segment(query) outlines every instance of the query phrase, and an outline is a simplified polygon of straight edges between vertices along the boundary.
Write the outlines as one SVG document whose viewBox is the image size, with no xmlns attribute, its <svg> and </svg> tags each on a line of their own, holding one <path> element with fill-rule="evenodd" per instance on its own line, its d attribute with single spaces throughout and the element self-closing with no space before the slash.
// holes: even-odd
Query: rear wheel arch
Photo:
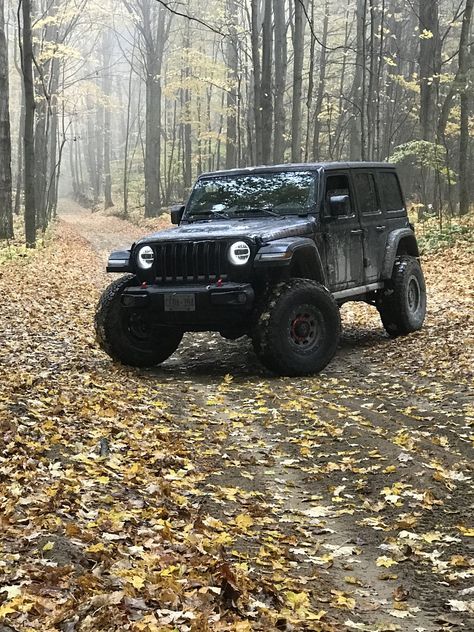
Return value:
<svg viewBox="0 0 474 632">
<path fill-rule="evenodd" d="M 399 240 L 396 252 L 396 257 L 404 255 L 412 256 L 418 258 L 420 255 L 418 246 L 415 235 L 406 235 Z"/>
<path fill-rule="evenodd" d="M 419 259 L 420 254 L 415 234 L 409 227 L 392 231 L 388 236 L 382 272 L 382 279 L 388 280 L 391 279 L 396 260 L 403 256 L 411 256 Z"/>
</svg>

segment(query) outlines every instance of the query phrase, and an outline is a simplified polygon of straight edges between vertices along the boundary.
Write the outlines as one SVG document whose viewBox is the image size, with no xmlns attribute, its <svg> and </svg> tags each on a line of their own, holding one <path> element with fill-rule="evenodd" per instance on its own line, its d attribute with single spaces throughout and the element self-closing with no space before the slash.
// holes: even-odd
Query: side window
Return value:
<svg viewBox="0 0 474 632">
<path fill-rule="evenodd" d="M 326 214 L 329 215 L 329 201 L 331 197 L 340 196 L 347 196 L 349 199 L 349 204 L 346 216 L 350 216 L 353 212 L 353 206 L 350 188 L 349 179 L 347 175 L 339 174 L 341 175 L 330 175 L 326 177 L 326 185 L 325 198 Z"/>
<path fill-rule="evenodd" d="M 378 176 L 379 190 L 383 211 L 396 211 L 404 208 L 404 203 L 397 175 L 392 172 L 379 172 Z"/>
<path fill-rule="evenodd" d="M 372 214 L 380 211 L 375 184 L 374 176 L 369 173 L 356 173 L 354 176 L 355 188 L 361 214 Z"/>
</svg>

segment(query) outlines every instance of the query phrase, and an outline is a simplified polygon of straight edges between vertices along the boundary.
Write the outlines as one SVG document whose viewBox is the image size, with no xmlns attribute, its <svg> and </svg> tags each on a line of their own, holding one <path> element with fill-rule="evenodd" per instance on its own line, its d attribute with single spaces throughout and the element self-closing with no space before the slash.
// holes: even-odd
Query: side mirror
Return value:
<svg viewBox="0 0 474 632">
<path fill-rule="evenodd" d="M 170 217 L 171 215 L 171 223 L 174 225 L 179 225 L 182 219 L 184 213 L 185 207 L 185 205 L 176 205 L 171 208 Z"/>
<path fill-rule="evenodd" d="M 348 195 L 336 195 L 329 198 L 329 209 L 331 216 L 335 217 L 342 216 L 350 215 L 351 211 L 350 199 Z"/>
</svg>

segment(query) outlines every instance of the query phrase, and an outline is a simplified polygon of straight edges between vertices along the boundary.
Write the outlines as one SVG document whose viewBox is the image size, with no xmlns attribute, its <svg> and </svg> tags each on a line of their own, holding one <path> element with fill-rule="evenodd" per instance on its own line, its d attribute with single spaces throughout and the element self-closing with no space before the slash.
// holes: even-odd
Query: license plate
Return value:
<svg viewBox="0 0 474 632">
<path fill-rule="evenodd" d="M 184 294 L 181 293 L 177 294 L 164 294 L 164 310 L 167 312 L 188 312 L 195 311 L 195 294 Z"/>
</svg>

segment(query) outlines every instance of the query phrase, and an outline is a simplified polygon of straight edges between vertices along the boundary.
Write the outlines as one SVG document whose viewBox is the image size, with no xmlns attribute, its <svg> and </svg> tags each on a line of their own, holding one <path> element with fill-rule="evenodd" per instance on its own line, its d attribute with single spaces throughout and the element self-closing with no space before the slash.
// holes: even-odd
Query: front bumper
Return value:
<svg viewBox="0 0 474 632">
<path fill-rule="evenodd" d="M 145 285 L 126 288 L 121 297 L 122 304 L 125 308 L 145 310 L 153 314 L 154 322 L 191 328 L 198 328 L 219 329 L 225 326 L 242 324 L 242 317 L 249 313 L 253 308 L 255 296 L 252 286 L 248 284 L 226 282 L 221 285 L 216 284 L 204 285 L 200 284 L 174 285 L 170 286 L 160 285 Z M 181 302 L 180 297 L 188 299 Z"/>
</svg>

